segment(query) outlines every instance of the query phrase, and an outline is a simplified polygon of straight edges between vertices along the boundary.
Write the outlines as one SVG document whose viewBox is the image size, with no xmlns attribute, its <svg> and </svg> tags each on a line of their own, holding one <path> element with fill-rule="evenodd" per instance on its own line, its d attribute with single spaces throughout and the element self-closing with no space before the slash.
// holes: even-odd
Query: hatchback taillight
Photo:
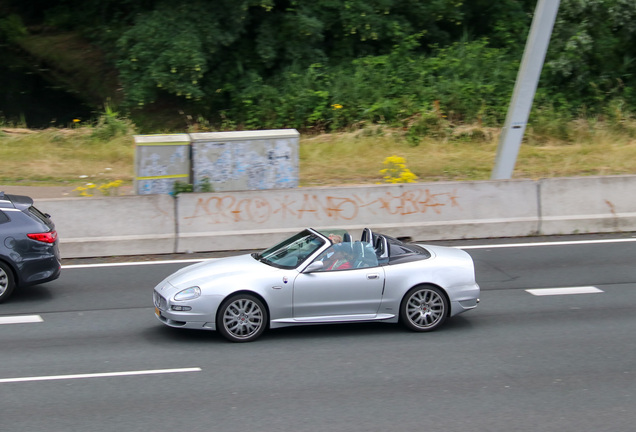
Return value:
<svg viewBox="0 0 636 432">
<path fill-rule="evenodd" d="M 42 233 L 37 233 L 27 234 L 28 237 L 34 240 L 46 243 L 54 243 L 58 237 L 57 233 L 54 229 L 53 231 Z"/>
</svg>

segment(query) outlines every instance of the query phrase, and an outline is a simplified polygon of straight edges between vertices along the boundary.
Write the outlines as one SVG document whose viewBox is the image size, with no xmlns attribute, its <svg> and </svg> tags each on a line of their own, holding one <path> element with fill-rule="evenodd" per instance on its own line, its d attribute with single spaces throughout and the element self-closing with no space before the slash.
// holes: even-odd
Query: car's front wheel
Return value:
<svg viewBox="0 0 636 432">
<path fill-rule="evenodd" d="M 401 304 L 400 313 L 401 320 L 409 329 L 420 332 L 432 331 L 444 323 L 448 314 L 449 306 L 446 297 L 440 288 L 430 285 L 423 285 L 412 288 L 405 296 Z"/>
<path fill-rule="evenodd" d="M 15 281 L 11 269 L 4 263 L 0 261 L 0 303 L 6 300 L 11 294 L 15 287 Z"/>
<path fill-rule="evenodd" d="M 249 342 L 258 338 L 267 327 L 268 317 L 267 311 L 263 303 L 259 299 L 254 296 L 246 294 L 240 294 L 229 298 L 222 303 L 217 314 L 217 329 L 223 337 L 233 342 Z"/>
</svg>

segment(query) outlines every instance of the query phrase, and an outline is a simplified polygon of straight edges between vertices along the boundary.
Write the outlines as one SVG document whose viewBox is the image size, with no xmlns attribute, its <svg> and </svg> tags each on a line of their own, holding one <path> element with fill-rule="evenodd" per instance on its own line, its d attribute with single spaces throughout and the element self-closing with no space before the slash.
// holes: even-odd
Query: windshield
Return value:
<svg viewBox="0 0 636 432">
<path fill-rule="evenodd" d="M 303 263 L 309 257 L 321 247 L 325 244 L 325 241 L 317 235 L 309 231 L 305 230 L 262 252 L 253 256 L 266 264 L 285 269 L 292 269 Z"/>
</svg>

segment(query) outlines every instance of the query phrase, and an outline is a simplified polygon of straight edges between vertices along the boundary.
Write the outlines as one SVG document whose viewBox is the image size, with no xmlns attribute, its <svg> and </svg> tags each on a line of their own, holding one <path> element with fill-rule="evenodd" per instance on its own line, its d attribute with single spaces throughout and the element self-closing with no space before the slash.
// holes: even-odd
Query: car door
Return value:
<svg viewBox="0 0 636 432">
<path fill-rule="evenodd" d="M 305 273 L 300 273 L 295 279 L 293 289 L 293 314 L 295 319 L 314 317 L 331 317 L 362 314 L 375 315 L 381 302 L 384 284 L 384 271 L 382 267 L 376 267 Z"/>
</svg>

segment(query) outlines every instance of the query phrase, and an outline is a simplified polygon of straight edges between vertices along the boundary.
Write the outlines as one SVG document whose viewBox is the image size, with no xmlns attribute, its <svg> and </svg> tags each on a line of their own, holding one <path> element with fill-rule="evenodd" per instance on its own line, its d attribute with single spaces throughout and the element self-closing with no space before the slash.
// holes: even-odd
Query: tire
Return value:
<svg viewBox="0 0 636 432">
<path fill-rule="evenodd" d="M 444 323 L 448 315 L 449 309 L 449 303 L 444 293 L 440 288 L 430 285 L 422 285 L 413 288 L 406 294 L 402 301 L 400 308 L 400 316 L 401 320 L 406 327 L 414 331 L 421 332 L 433 331 Z"/>
<path fill-rule="evenodd" d="M 268 312 L 264 305 L 259 299 L 254 296 L 246 294 L 239 294 L 225 300 L 221 305 L 217 314 L 217 329 L 223 337 L 232 342 L 250 342 L 256 340 L 263 333 L 267 326 L 268 320 Z"/>
<path fill-rule="evenodd" d="M 0 303 L 1 303 L 10 297 L 15 287 L 15 279 L 12 270 L 4 263 L 0 261 Z"/>
</svg>

